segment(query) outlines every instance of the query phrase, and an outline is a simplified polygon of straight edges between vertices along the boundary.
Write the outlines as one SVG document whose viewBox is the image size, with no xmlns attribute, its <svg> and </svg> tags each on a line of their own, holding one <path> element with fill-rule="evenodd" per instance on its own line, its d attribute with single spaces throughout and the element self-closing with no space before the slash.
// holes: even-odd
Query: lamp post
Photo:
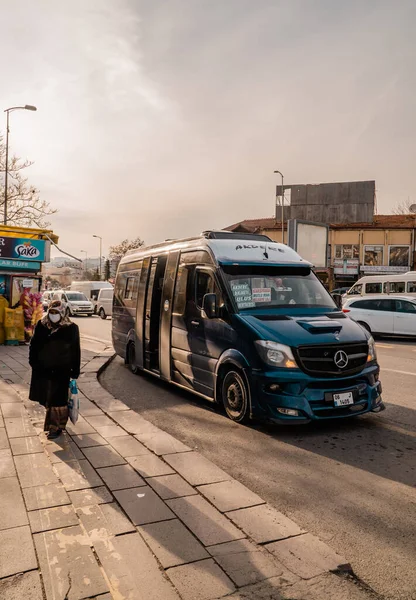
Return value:
<svg viewBox="0 0 416 600">
<path fill-rule="evenodd" d="M 283 175 L 280 171 L 276 170 L 274 172 L 275 174 L 279 174 L 281 177 L 281 216 L 282 236 L 282 243 L 284 243 L 284 177 Z M 276 205 L 277 207 L 277 203 L 276 201 Z"/>
<path fill-rule="evenodd" d="M 100 241 L 100 249 L 99 265 L 99 270 L 100 282 L 102 279 L 102 237 L 97 235 L 93 235 L 93 237 L 99 239 Z"/>
<path fill-rule="evenodd" d="M 85 260 L 84 264 L 85 266 L 84 270 L 87 271 L 88 271 L 88 258 L 87 251 L 83 250 L 80 250 L 80 252 L 85 254 Z"/>
<path fill-rule="evenodd" d="M 34 106 L 30 105 L 26 105 L 24 106 L 17 106 L 8 108 L 3 111 L 6 112 L 6 145 L 5 168 L 5 179 L 4 202 L 4 225 L 7 225 L 7 221 L 8 213 L 7 215 L 8 201 L 8 159 L 9 137 L 9 116 L 10 112 L 17 110 L 26 110 L 35 111 L 38 109 Z"/>
</svg>

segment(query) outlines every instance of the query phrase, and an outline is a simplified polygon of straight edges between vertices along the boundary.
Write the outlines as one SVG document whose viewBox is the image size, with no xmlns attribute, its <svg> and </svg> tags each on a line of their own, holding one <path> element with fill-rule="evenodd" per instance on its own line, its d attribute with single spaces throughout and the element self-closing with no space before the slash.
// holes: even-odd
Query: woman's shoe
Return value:
<svg viewBox="0 0 416 600">
<path fill-rule="evenodd" d="M 62 434 L 62 430 L 57 430 L 59 431 L 50 431 L 47 436 L 48 441 L 49 440 L 53 440 L 58 438 Z"/>
</svg>

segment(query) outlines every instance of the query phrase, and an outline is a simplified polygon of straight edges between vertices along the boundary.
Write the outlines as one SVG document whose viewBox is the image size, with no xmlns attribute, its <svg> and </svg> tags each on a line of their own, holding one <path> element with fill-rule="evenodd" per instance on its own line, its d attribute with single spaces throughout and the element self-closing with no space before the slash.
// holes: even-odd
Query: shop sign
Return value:
<svg viewBox="0 0 416 600">
<path fill-rule="evenodd" d="M 343 258 L 345 259 L 334 259 L 334 274 L 354 275 L 359 273 L 359 259 L 349 259 Z"/>
<path fill-rule="evenodd" d="M 30 239 L 24 238 L 0 237 L 0 258 L 15 259 L 20 259 L 26 261 L 34 261 L 41 262 L 45 261 L 46 256 L 45 251 L 45 240 Z"/>
<path fill-rule="evenodd" d="M 399 273 L 404 273 L 409 271 L 410 267 L 406 266 L 396 266 L 378 265 L 366 266 L 364 265 L 360 267 L 360 271 L 367 273 L 382 273 L 386 274 Z"/>
<path fill-rule="evenodd" d="M 7 269 L 12 269 L 16 271 L 23 270 L 40 271 L 41 267 L 41 263 L 40 262 L 17 260 L 6 259 L 0 258 L 0 269 L 4 268 Z"/>
</svg>

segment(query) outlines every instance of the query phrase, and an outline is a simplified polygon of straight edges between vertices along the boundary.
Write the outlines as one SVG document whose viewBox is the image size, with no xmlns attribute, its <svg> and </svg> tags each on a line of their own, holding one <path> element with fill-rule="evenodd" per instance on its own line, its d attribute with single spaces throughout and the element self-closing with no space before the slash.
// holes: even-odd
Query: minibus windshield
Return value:
<svg viewBox="0 0 416 600">
<path fill-rule="evenodd" d="M 302 267 L 288 267 L 253 265 L 223 265 L 222 269 L 228 281 L 232 293 L 239 310 L 273 308 L 297 308 L 317 307 L 335 309 L 336 305 L 328 292 L 310 269 Z"/>
</svg>

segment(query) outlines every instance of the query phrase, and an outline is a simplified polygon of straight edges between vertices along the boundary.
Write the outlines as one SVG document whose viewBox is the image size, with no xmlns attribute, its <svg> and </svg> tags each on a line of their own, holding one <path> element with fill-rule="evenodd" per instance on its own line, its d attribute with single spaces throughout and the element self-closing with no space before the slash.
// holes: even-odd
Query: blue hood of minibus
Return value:
<svg viewBox="0 0 416 600">
<path fill-rule="evenodd" d="M 305 345 L 358 342 L 366 341 L 369 336 L 360 325 L 342 313 L 329 313 L 311 316 L 299 315 L 265 314 L 240 314 L 234 315 L 245 324 L 249 326 L 251 330 L 258 334 L 258 339 L 273 341 L 293 347 L 297 347 Z"/>
</svg>

